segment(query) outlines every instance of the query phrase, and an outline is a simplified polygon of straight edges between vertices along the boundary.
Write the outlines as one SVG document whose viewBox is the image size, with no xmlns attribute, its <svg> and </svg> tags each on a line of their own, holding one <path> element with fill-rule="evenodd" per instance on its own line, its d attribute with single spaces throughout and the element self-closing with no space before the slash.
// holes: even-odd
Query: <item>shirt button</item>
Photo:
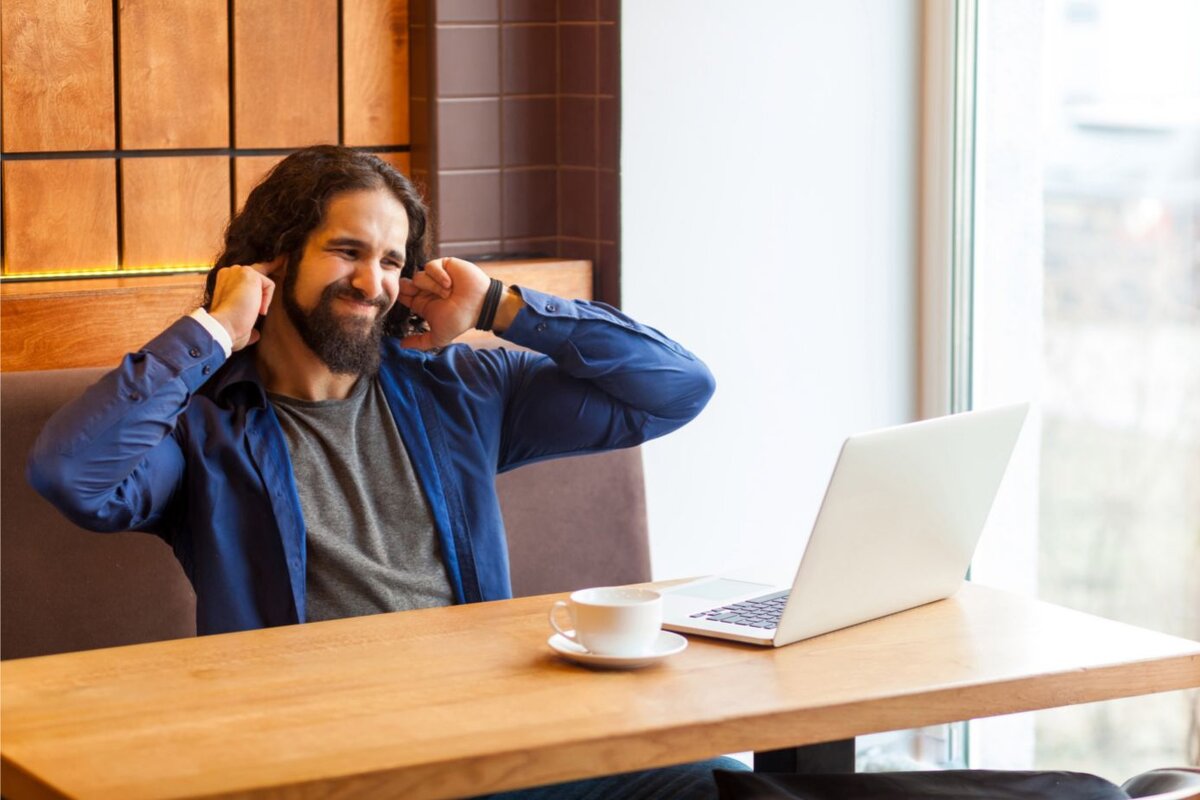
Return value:
<svg viewBox="0 0 1200 800">
<path fill-rule="evenodd" d="M 200 350 L 196 347 L 192 347 L 188 352 L 191 357 L 195 358 L 199 358 L 201 354 Z"/>
<path fill-rule="evenodd" d="M 211 365 L 205 365 L 202 369 L 202 374 L 206 376 L 212 372 L 212 368 Z"/>
<path fill-rule="evenodd" d="M 141 397 L 139 393 L 135 391 L 129 394 L 129 399 L 135 402 L 140 401 Z"/>
<path fill-rule="evenodd" d="M 552 302 L 546 304 L 545 308 L 546 312 L 551 313 L 556 312 L 557 308 L 556 304 Z"/>
<path fill-rule="evenodd" d="M 546 323 L 540 323 L 536 326 L 535 330 L 540 333 L 545 331 L 547 326 Z"/>
</svg>

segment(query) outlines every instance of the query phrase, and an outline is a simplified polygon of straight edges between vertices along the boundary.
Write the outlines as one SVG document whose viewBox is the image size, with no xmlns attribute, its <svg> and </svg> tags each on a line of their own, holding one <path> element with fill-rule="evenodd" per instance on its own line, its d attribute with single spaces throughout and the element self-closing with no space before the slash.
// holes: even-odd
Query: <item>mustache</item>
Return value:
<svg viewBox="0 0 1200 800">
<path fill-rule="evenodd" d="M 389 304 L 386 296 L 381 294 L 373 298 L 368 298 L 362 291 L 355 288 L 347 281 L 344 280 L 328 285 L 322 293 L 322 301 L 329 301 L 337 298 L 341 298 L 368 304 L 382 311 L 387 309 Z"/>
</svg>

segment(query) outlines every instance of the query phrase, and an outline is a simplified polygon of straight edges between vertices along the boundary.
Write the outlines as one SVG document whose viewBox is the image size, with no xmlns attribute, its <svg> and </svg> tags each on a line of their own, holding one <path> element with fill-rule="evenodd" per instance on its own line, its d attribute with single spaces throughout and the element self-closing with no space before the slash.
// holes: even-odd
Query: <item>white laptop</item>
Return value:
<svg viewBox="0 0 1200 800">
<path fill-rule="evenodd" d="M 791 588 L 720 577 L 701 579 L 664 590 L 664 629 L 764 645 L 780 646 L 948 597 L 961 586 L 1029 408 L 1027 403 L 986 410 L 968 412 L 851 436 L 843 445 Z"/>
</svg>

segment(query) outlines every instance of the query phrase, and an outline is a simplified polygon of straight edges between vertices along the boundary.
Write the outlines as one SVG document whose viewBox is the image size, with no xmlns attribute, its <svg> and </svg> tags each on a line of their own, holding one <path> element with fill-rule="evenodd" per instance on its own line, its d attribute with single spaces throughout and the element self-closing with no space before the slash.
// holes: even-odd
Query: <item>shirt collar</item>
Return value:
<svg viewBox="0 0 1200 800">
<path fill-rule="evenodd" d="M 246 392 L 251 404 L 258 407 L 265 407 L 268 401 L 266 390 L 258 371 L 255 358 L 256 346 L 251 346 L 234 353 L 213 378 L 213 396 L 218 399 L 223 399 L 226 393 Z M 435 354 L 406 349 L 400 346 L 398 339 L 385 336 L 382 345 L 384 362 L 390 359 L 400 362 L 423 363 Z"/>
<path fill-rule="evenodd" d="M 218 399 L 222 399 L 228 392 L 245 391 L 250 399 L 252 405 L 265 408 L 267 401 L 265 389 L 257 369 L 254 354 L 257 348 L 247 347 L 233 354 L 214 378 L 213 394 Z"/>
</svg>

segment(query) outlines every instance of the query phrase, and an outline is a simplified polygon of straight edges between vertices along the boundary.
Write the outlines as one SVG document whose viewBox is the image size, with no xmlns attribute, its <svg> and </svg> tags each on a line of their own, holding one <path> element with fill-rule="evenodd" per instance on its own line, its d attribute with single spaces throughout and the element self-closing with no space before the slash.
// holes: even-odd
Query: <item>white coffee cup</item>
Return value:
<svg viewBox="0 0 1200 800">
<path fill-rule="evenodd" d="M 648 654 L 660 633 L 662 621 L 662 596 L 657 592 L 647 589 L 620 587 L 601 587 L 580 590 L 571 594 L 568 601 L 556 601 L 550 610 L 549 617 L 551 627 L 561 635 L 597 655 L 632 657 Z M 561 628 L 555 617 L 560 607 L 567 609 L 571 618 L 573 630 Z"/>
</svg>

